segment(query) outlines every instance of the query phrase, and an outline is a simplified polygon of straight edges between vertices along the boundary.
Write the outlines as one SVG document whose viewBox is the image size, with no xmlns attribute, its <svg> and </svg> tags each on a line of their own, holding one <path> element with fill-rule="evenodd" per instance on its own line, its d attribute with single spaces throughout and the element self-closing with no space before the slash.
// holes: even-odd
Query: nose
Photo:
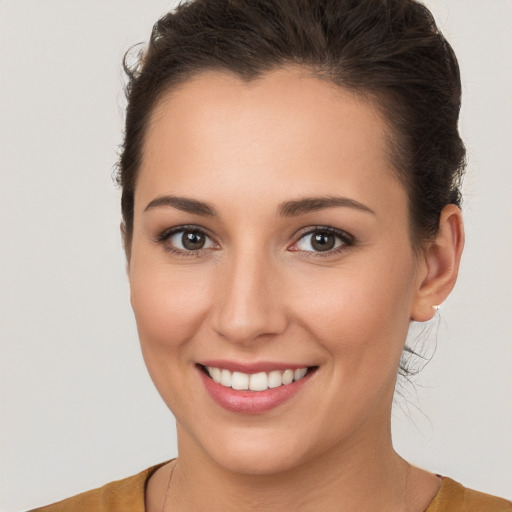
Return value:
<svg viewBox="0 0 512 512">
<path fill-rule="evenodd" d="M 246 255 L 233 256 L 233 261 L 226 262 L 223 271 L 219 277 L 218 285 L 212 320 L 213 329 L 221 336 L 234 343 L 247 344 L 280 334 L 286 329 L 288 321 L 284 301 L 284 289 L 276 268 L 269 260 L 256 254 Z"/>
</svg>

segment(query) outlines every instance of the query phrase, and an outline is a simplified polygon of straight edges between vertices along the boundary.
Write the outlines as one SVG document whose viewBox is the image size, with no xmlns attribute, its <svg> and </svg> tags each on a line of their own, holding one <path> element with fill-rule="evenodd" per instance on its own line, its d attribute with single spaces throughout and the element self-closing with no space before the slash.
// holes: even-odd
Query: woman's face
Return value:
<svg viewBox="0 0 512 512">
<path fill-rule="evenodd" d="M 410 241 L 406 192 L 393 174 L 386 144 L 387 127 L 370 103 L 324 81 L 292 68 L 271 72 L 250 84 L 223 73 L 203 73 L 165 96 L 155 108 L 148 129 L 135 197 L 134 231 L 129 266 L 131 296 L 145 361 L 157 389 L 177 419 L 180 452 L 197 453 L 233 471 L 267 473 L 288 469 L 323 454 L 347 451 L 356 446 L 371 446 L 389 439 L 389 417 L 397 369 L 417 292 L 425 273 L 422 264 L 414 256 Z"/>
</svg>

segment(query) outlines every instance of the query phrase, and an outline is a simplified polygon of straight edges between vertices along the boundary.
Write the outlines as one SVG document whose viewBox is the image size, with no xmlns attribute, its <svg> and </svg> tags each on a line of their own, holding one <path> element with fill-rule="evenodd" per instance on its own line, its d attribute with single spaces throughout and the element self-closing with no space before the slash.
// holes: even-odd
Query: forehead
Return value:
<svg viewBox="0 0 512 512">
<path fill-rule="evenodd" d="M 211 195 L 225 182 L 232 188 L 248 184 L 255 190 L 267 194 L 285 186 L 290 195 L 327 194 L 334 187 L 342 187 L 341 193 L 353 195 L 355 199 L 382 185 L 379 181 L 393 182 L 393 186 L 397 185 L 388 152 L 389 129 L 372 102 L 301 69 L 286 68 L 267 73 L 249 82 L 229 74 L 218 72 L 201 73 L 163 96 L 153 110 L 146 134 L 138 187 L 145 196 L 160 193 L 179 193 L 192 187 L 197 193 Z"/>
<path fill-rule="evenodd" d="M 199 73 L 183 83 L 164 93 L 153 109 L 148 124 L 149 133 L 167 123 L 172 116 L 179 122 L 179 130 L 188 129 L 197 134 L 199 129 L 210 127 L 209 134 L 221 132 L 225 122 L 248 128 L 251 121 L 254 129 L 286 128 L 286 134 L 298 135 L 298 131 L 305 132 L 308 126 L 313 130 L 333 133 L 345 138 L 351 134 L 342 129 L 341 122 L 349 121 L 353 128 L 350 133 L 364 132 L 371 138 L 383 141 L 388 131 L 387 125 L 369 95 L 364 96 L 341 87 L 326 79 L 322 79 L 306 69 L 298 67 L 284 67 L 265 73 L 249 81 L 227 72 L 213 71 Z"/>
</svg>

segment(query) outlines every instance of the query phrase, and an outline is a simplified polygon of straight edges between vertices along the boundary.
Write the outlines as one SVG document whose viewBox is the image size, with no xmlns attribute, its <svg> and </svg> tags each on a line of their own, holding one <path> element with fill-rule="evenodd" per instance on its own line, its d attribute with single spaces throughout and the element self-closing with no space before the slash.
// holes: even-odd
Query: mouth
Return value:
<svg viewBox="0 0 512 512">
<path fill-rule="evenodd" d="M 307 366 L 294 369 L 290 368 L 282 370 L 261 371 L 253 373 L 247 373 L 239 371 L 231 371 L 228 369 L 215 366 L 209 366 L 198 364 L 198 367 L 210 378 L 217 384 L 227 388 L 242 391 L 246 390 L 250 391 L 259 392 L 277 388 L 289 385 L 302 379 L 317 368 L 313 366 Z"/>
<path fill-rule="evenodd" d="M 246 366 L 229 363 L 218 362 L 197 363 L 196 367 L 206 390 L 209 396 L 221 407 L 231 412 L 247 414 L 263 414 L 285 403 L 298 394 L 310 380 L 314 373 L 318 370 L 318 366 L 293 366 L 288 368 L 282 365 L 265 364 Z"/>
</svg>

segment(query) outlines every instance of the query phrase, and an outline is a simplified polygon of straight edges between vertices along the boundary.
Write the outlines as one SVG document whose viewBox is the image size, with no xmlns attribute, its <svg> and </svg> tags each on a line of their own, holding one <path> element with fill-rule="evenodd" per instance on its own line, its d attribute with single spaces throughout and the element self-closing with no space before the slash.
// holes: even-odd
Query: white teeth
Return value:
<svg viewBox="0 0 512 512">
<path fill-rule="evenodd" d="M 218 368 L 212 367 L 214 368 L 208 368 L 209 373 L 212 378 L 216 383 L 220 383 L 221 381 L 221 370 Z"/>
<path fill-rule="evenodd" d="M 259 373 L 253 374 L 250 375 L 249 384 L 249 389 L 252 391 L 262 391 L 268 389 L 268 376 L 264 371 Z"/>
<path fill-rule="evenodd" d="M 221 373 L 221 377 L 220 384 L 227 387 L 231 387 L 232 383 L 232 375 L 230 371 L 222 368 Z"/>
<path fill-rule="evenodd" d="M 249 376 L 250 375 L 239 372 L 233 372 L 232 377 L 231 386 L 233 389 L 240 390 L 245 390 L 249 388 Z"/>
<path fill-rule="evenodd" d="M 240 372 L 230 372 L 229 370 L 213 367 L 206 367 L 210 376 L 215 382 L 227 387 L 231 387 L 236 390 L 264 391 L 268 389 L 290 384 L 301 379 L 307 374 L 308 368 L 304 367 L 295 370 L 289 369 L 282 371 L 276 370 L 269 372 L 260 372 L 252 374 L 247 374 Z"/>
<path fill-rule="evenodd" d="M 294 375 L 294 371 L 289 369 L 284 371 L 282 379 L 282 384 L 285 385 L 290 384 L 292 381 L 293 383 Z"/>
<path fill-rule="evenodd" d="M 307 368 L 301 368 L 294 371 L 294 380 L 299 380 L 305 376 L 307 372 Z"/>
<path fill-rule="evenodd" d="M 280 371 L 271 371 L 268 376 L 268 384 L 269 388 L 274 388 L 278 387 L 282 385 L 282 372 Z"/>
</svg>

